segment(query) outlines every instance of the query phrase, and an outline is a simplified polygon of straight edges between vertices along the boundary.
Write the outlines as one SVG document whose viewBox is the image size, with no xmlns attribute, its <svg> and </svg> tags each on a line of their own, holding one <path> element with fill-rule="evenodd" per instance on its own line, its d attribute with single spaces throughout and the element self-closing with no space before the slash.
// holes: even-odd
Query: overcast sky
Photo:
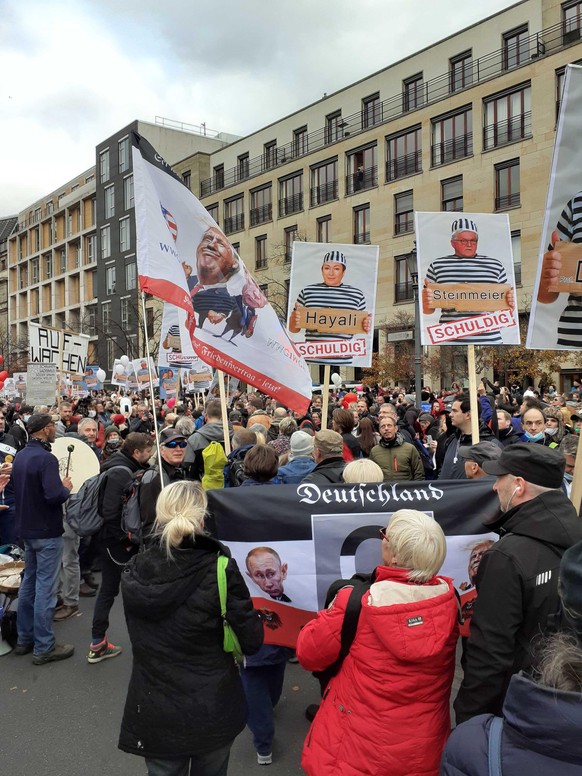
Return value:
<svg viewBox="0 0 582 776">
<path fill-rule="evenodd" d="M 514 3 L 510 0 L 485 0 L 460 4 L 457 0 L 202 0 L 41 0 L 0 0 L 0 216 L 15 214 L 95 164 L 95 145 L 135 118 L 153 122 L 157 115 L 242 136 L 400 59 Z"/>
</svg>

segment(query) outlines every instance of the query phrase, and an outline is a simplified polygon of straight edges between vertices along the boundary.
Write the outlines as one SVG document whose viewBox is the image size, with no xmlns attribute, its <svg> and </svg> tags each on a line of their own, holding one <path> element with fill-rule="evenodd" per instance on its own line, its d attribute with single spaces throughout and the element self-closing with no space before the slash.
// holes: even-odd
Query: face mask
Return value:
<svg viewBox="0 0 582 776">
<path fill-rule="evenodd" d="M 564 478 L 567 482 L 571 482 L 573 479 L 573 474 L 568 473 L 564 473 Z"/>
<path fill-rule="evenodd" d="M 26 424 L 29 420 L 30 418 L 30 415 L 25 415 L 24 414 L 23 419 Z"/>
<path fill-rule="evenodd" d="M 538 434 L 533 435 L 526 431 L 525 434 L 526 439 L 531 442 L 539 441 L 539 440 L 543 439 L 544 435 L 543 431 L 538 433 Z"/>
<path fill-rule="evenodd" d="M 91 410 L 88 412 L 88 416 L 92 418 L 96 417 L 96 413 L 97 414 L 95 410 Z"/>
<path fill-rule="evenodd" d="M 546 428 L 546 429 L 545 433 L 551 436 L 553 436 L 558 432 L 558 428 L 556 427 L 554 428 Z"/>
<path fill-rule="evenodd" d="M 119 439 L 112 439 L 107 442 L 107 447 L 113 449 L 114 449 L 118 448 L 121 444 L 121 440 Z"/>
</svg>

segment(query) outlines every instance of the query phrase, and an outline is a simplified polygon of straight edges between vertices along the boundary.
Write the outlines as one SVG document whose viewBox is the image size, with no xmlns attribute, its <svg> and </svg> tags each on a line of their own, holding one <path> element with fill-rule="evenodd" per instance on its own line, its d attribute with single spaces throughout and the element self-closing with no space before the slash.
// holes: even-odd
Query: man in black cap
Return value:
<svg viewBox="0 0 582 776">
<path fill-rule="evenodd" d="M 500 457 L 502 449 L 499 445 L 489 441 L 483 441 L 469 447 L 459 447 L 458 454 L 460 458 L 464 460 L 465 474 L 468 479 L 477 479 L 489 476 L 492 480 L 492 476 L 487 474 L 482 467 L 485 461 L 493 461 Z"/>
<path fill-rule="evenodd" d="M 565 461 L 559 452 L 540 445 L 519 443 L 504 449 L 497 460 L 482 462 L 484 472 L 497 477 L 493 488 L 499 497 L 501 516 L 487 527 L 501 537 L 482 558 L 476 580 L 477 596 L 465 658 L 463 662 L 464 677 L 455 705 L 457 724 L 483 713 L 500 714 L 504 696 L 512 675 L 532 665 L 532 640 L 549 628 L 560 608 L 558 592 L 558 576 L 560 561 L 566 549 L 582 540 L 582 522 L 561 488 Z"/>
</svg>

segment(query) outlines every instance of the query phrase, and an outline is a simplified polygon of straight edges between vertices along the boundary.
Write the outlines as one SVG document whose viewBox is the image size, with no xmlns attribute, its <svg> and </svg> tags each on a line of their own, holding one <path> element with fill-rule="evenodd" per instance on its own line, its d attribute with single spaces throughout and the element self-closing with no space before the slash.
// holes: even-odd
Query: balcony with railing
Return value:
<svg viewBox="0 0 582 776">
<path fill-rule="evenodd" d="M 532 135 L 532 131 L 531 110 L 517 116 L 485 126 L 483 132 L 483 145 L 485 151 L 499 146 L 518 141 Z"/>
<path fill-rule="evenodd" d="M 345 181 L 346 189 L 346 195 L 349 195 L 372 188 L 377 187 L 377 166 L 371 166 L 373 167 L 363 168 L 352 174 L 348 174 Z"/>
<path fill-rule="evenodd" d="M 517 192 L 495 197 L 495 210 L 502 210 L 514 207 L 518 207 L 520 204 L 520 192 Z"/>
<path fill-rule="evenodd" d="M 268 222 L 272 220 L 272 204 L 270 203 L 262 206 L 250 209 L 250 225 L 251 227 Z"/>
<path fill-rule="evenodd" d="M 244 229 L 244 214 L 243 213 L 232 216 L 226 217 L 224 220 L 224 231 L 226 235 L 231 234 L 235 232 L 240 231 Z"/>
<path fill-rule="evenodd" d="M 303 211 L 303 193 L 299 193 L 297 194 L 279 199 L 278 206 L 279 218 Z"/>
<path fill-rule="evenodd" d="M 359 232 L 353 235 L 353 243 L 357 245 L 362 244 L 370 244 L 370 231 L 365 231 L 363 232 Z"/>
<path fill-rule="evenodd" d="M 392 181 L 413 174 L 422 172 L 422 166 L 421 151 L 420 149 L 412 153 L 390 159 L 386 163 L 386 182 Z"/>
<path fill-rule="evenodd" d="M 414 295 L 412 281 L 404 283 L 394 283 L 394 297 L 395 303 L 401 302 L 414 301 Z"/>
<path fill-rule="evenodd" d="M 580 29 L 566 29 L 561 22 L 528 37 L 520 43 L 521 50 L 528 52 L 528 57 L 520 58 L 509 68 L 505 48 L 499 49 L 467 64 L 464 89 L 452 88 L 451 79 L 449 72 L 424 82 L 417 98 L 417 107 L 421 108 L 447 98 L 507 72 L 517 70 L 529 64 L 532 59 L 553 54 L 580 41 Z M 268 167 L 264 154 L 248 161 L 247 178 L 255 177 L 274 167 L 281 166 L 331 144 L 368 131 L 370 123 L 364 111 L 360 110 L 355 114 L 342 118 L 341 129 L 331 139 L 325 127 L 308 134 L 307 140 L 297 143 L 292 140 L 287 144 L 277 147 L 276 159 L 269 159 Z M 375 115 L 382 118 L 376 125 L 389 123 L 409 111 L 404 110 L 402 92 L 383 100 L 375 109 Z M 241 178 L 238 166 L 224 171 L 222 189 L 239 183 Z M 215 185 L 215 179 L 210 178 L 201 182 L 201 196 L 205 197 L 219 190 Z"/>
<path fill-rule="evenodd" d="M 435 167 L 470 156 L 473 152 L 473 137 L 471 132 L 466 134 L 449 140 L 438 142 L 434 142 L 431 148 L 431 166 Z"/>
<path fill-rule="evenodd" d="M 311 207 L 327 203 L 337 199 L 338 197 L 338 181 L 334 180 L 311 188 Z"/>
</svg>

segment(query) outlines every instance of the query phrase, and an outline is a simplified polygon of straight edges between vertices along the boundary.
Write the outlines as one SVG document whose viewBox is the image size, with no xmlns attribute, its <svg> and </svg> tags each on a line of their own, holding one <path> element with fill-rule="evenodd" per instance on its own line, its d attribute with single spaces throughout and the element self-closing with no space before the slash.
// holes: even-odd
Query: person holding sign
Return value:
<svg viewBox="0 0 582 776">
<path fill-rule="evenodd" d="M 439 323 L 449 323 L 493 312 L 497 309 L 509 309 L 513 312 L 515 305 L 514 291 L 508 284 L 507 274 L 502 263 L 497 259 L 477 254 L 478 242 L 478 231 L 476 223 L 470 219 L 461 217 L 452 222 L 451 243 L 454 253 L 432 261 L 428 268 L 422 291 L 423 315 L 431 315 L 437 308 L 441 308 Z M 494 329 L 489 331 L 480 331 L 473 336 L 465 336 L 460 340 L 465 344 L 480 344 L 493 345 L 504 344 L 499 330 Z M 467 299 L 476 301 L 476 309 L 467 309 Z M 497 291 L 492 285 L 502 285 Z M 487 310 L 487 302 L 491 302 L 491 307 Z"/>
</svg>

